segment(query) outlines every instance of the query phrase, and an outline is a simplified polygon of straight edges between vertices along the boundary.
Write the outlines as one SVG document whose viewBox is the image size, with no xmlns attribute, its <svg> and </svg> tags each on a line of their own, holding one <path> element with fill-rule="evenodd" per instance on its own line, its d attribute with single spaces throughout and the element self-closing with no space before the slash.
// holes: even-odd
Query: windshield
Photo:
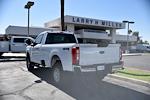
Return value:
<svg viewBox="0 0 150 100">
<path fill-rule="evenodd" d="M 54 44 L 58 43 L 56 44 L 61 43 L 76 43 L 76 40 L 73 34 L 65 34 L 53 33 L 49 33 L 47 36 L 45 44 Z"/>
</svg>

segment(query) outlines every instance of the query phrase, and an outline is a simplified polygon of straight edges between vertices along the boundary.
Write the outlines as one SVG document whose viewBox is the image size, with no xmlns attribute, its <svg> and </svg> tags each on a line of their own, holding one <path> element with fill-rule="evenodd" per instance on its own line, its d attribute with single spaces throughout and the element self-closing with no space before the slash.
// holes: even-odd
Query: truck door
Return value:
<svg viewBox="0 0 150 100">
<path fill-rule="evenodd" d="M 41 44 L 42 46 L 41 42 L 42 44 L 42 39 L 44 34 L 42 34 L 38 36 L 35 41 L 36 45 L 32 47 L 32 53 L 31 57 L 32 55 L 31 59 L 33 62 L 40 63 L 42 58 L 41 51 Z"/>
<path fill-rule="evenodd" d="M 10 48 L 11 52 L 25 52 L 26 50 L 26 46 L 24 41 L 26 41 L 24 40 L 28 38 L 18 37 L 12 37 L 10 44 Z"/>
</svg>

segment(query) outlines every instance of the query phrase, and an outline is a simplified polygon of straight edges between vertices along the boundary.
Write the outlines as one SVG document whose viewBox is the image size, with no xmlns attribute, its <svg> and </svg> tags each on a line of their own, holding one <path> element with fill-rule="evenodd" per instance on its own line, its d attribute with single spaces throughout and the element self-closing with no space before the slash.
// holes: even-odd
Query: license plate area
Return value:
<svg viewBox="0 0 150 100">
<path fill-rule="evenodd" d="M 105 70 L 105 66 L 97 66 L 97 70 Z"/>
</svg>

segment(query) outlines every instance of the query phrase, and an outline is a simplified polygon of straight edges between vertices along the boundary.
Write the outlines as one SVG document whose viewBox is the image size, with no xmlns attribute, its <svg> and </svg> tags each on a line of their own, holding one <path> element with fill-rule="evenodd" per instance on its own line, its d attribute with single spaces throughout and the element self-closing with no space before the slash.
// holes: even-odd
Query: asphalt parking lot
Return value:
<svg viewBox="0 0 150 100">
<path fill-rule="evenodd" d="M 123 56 L 124 66 L 130 68 L 135 68 L 139 69 L 146 70 L 150 71 L 150 53 L 146 53 L 144 54 L 133 56 Z"/>
<path fill-rule="evenodd" d="M 64 84 L 57 85 L 53 84 L 53 83 L 49 77 L 50 69 L 40 68 L 35 69 L 32 73 L 27 71 L 24 59 L 26 58 L 20 57 L 19 58 L 15 57 L 14 58 L 7 56 L 7 57 L 1 58 L 0 61 L 0 100 L 75 100 L 73 99 L 82 100 L 150 100 L 150 89 L 145 87 L 141 87 L 137 85 L 131 84 L 127 82 L 123 82 L 111 79 L 105 78 L 107 79 L 102 79 L 94 75 L 78 75 L 81 77 L 75 77 L 74 80 L 69 80 L 64 82 Z M 137 91 L 141 89 L 146 89 L 149 94 L 145 94 L 144 92 Z"/>
</svg>

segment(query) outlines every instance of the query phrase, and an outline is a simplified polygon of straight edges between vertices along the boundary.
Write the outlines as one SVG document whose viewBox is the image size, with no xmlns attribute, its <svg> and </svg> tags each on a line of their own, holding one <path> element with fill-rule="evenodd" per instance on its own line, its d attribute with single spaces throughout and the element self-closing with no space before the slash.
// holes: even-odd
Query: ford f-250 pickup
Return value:
<svg viewBox="0 0 150 100">
<path fill-rule="evenodd" d="M 96 45 L 84 44 L 79 44 L 77 39 L 75 35 L 74 34 L 70 32 L 54 31 L 46 31 L 41 33 L 40 33 L 35 40 L 36 41 L 31 41 L 31 39 L 27 40 L 26 44 L 30 45 L 26 47 L 26 57 L 27 67 L 30 72 L 34 69 L 34 66 L 44 67 L 48 67 L 52 68 L 52 74 L 51 76 L 55 83 L 59 83 L 62 79 L 62 76 L 65 71 L 75 72 L 78 71 L 82 73 L 87 72 L 102 71 L 106 70 L 111 69 L 111 70 L 107 71 L 109 73 L 113 69 L 116 68 L 122 68 L 123 64 L 121 60 L 120 44 L 110 44 L 106 47 L 97 47 Z"/>
</svg>

